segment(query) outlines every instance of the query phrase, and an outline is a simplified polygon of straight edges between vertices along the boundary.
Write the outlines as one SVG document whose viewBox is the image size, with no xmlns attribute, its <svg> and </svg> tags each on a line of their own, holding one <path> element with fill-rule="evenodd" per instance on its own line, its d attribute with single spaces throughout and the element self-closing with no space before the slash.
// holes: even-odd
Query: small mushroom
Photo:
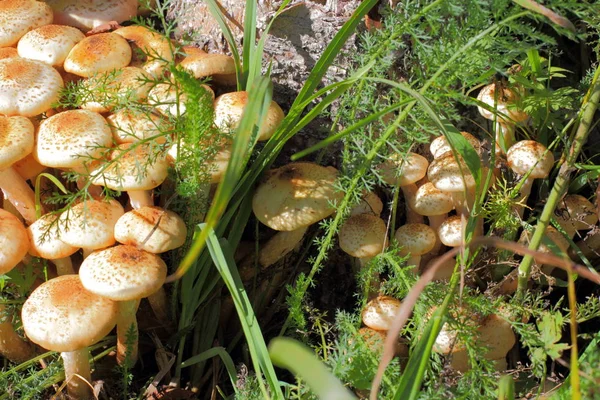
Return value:
<svg viewBox="0 0 600 400">
<path fill-rule="evenodd" d="M 348 254 L 359 259 L 369 259 L 377 255 L 383 251 L 388 244 L 386 223 L 380 217 L 369 214 L 358 214 L 352 216 L 346 220 L 340 229 L 339 234 L 339 244 L 341 249 Z"/>
<path fill-rule="evenodd" d="M 436 233 L 441 224 L 446 220 L 448 214 L 454 207 L 453 197 L 447 192 L 437 189 L 433 183 L 427 182 L 419 187 L 415 195 L 413 203 L 409 205 L 416 212 L 421 215 L 427 216 L 429 221 L 429 225 Z M 441 246 L 442 245 L 438 237 L 435 245 L 432 250 L 432 254 L 437 255 Z"/>
<path fill-rule="evenodd" d="M 380 331 L 386 331 L 390 329 L 402 303 L 398 299 L 388 296 L 380 296 L 368 302 L 362 312 L 362 322 L 369 328 Z"/>
<path fill-rule="evenodd" d="M 27 230 L 31 245 L 29 252 L 32 256 L 44 258 L 52 261 L 55 264 L 58 276 L 71 274 L 75 274 L 70 256 L 76 252 L 79 248 L 68 244 L 61 240 L 61 232 L 58 221 L 59 216 L 55 214 L 46 214 L 28 227 Z"/>
<path fill-rule="evenodd" d="M 399 245 L 401 246 L 400 255 L 405 256 L 410 255 L 407 261 L 407 265 L 414 265 L 416 270 L 418 270 L 420 265 L 422 255 L 431 251 L 435 245 L 436 239 L 436 234 L 430 227 L 424 224 L 416 223 L 418 224 L 406 224 L 397 229 L 394 236 Z"/>
<path fill-rule="evenodd" d="M 453 151 L 446 137 L 442 135 L 433 140 L 430 145 L 430 151 L 434 158 L 435 159 L 439 158 L 447 153 Z M 463 131 L 461 134 L 473 147 L 475 150 L 479 150 L 481 146 L 481 141 L 468 132 Z"/>
</svg>

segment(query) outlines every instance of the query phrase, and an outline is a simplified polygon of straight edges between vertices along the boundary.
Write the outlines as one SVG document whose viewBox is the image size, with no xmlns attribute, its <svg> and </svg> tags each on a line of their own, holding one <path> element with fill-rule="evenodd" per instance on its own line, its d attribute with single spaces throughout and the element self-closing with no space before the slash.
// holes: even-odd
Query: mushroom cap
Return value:
<svg viewBox="0 0 600 400">
<path fill-rule="evenodd" d="M 363 327 L 358 330 L 358 334 L 361 336 L 369 350 L 374 353 L 378 355 L 383 354 L 386 337 L 386 331 L 382 331 L 373 329 L 368 327 Z M 394 352 L 395 356 L 403 357 L 407 357 L 409 353 L 408 347 L 401 338 L 398 338 Z"/>
<path fill-rule="evenodd" d="M 358 214 L 350 217 L 341 227 L 338 235 L 340 248 L 349 255 L 359 258 L 369 257 L 373 257 L 382 252 L 387 244 L 387 228 L 385 223 L 380 217 L 369 214 Z"/>
<path fill-rule="evenodd" d="M 372 214 L 378 216 L 380 216 L 383 210 L 383 204 L 380 198 L 374 193 L 370 191 L 365 191 L 359 203 L 354 206 L 350 211 L 350 215 L 365 214 Z"/>
<path fill-rule="evenodd" d="M 458 333 L 449 323 L 445 323 L 439 333 L 433 346 L 433 351 L 438 353 L 447 355 L 461 352 L 465 350 L 465 345 L 457 339 Z M 478 326 L 482 319 L 480 315 L 473 312 L 466 307 L 458 307 L 450 310 L 452 317 L 459 320 L 463 323 L 473 326 Z M 437 307 L 433 307 L 428 313 L 432 315 Z"/>
<path fill-rule="evenodd" d="M 401 154 L 392 154 L 385 162 L 380 165 L 380 171 L 383 181 L 388 184 L 394 186 L 396 185 L 403 186 L 412 184 L 420 180 L 425 177 L 429 163 L 425 157 L 415 153 L 409 152 L 404 156 Z"/>
<path fill-rule="evenodd" d="M 516 338 L 510 323 L 505 320 L 501 317 L 495 314 L 491 314 L 481 321 L 481 325 L 478 329 L 478 344 L 485 346 L 487 350 L 484 355 L 485 359 L 494 360 L 501 358 L 505 358 L 510 350 L 516 343 Z"/>
<path fill-rule="evenodd" d="M 179 247 L 183 245 L 185 241 L 187 233 L 187 229 L 185 223 L 181 217 L 174 212 L 153 206 L 144 206 L 125 213 L 118 220 L 115 226 L 115 239 L 122 244 L 136 246 L 142 250 L 156 254 L 165 252 Z"/>
<path fill-rule="evenodd" d="M 64 71 L 83 77 L 90 77 L 96 74 L 120 69 L 125 67 L 130 63 L 132 55 L 132 50 L 128 43 L 123 37 L 111 32 L 101 33 L 86 37 L 78 43 L 72 48 L 64 62 Z"/>
<path fill-rule="evenodd" d="M 28 117 L 33 117 L 46 111 L 59 99 L 59 92 L 63 87 L 63 81 L 59 73 L 49 65 L 38 61 L 19 58 L 5 58 L 0 61 L 0 113 L 8 116 L 17 115 Z"/>
<path fill-rule="evenodd" d="M 515 104 L 519 101 L 520 95 L 516 89 L 503 86 L 503 84 L 499 84 L 493 83 L 482 88 L 478 95 L 477 99 L 492 108 L 496 107 L 497 113 L 497 120 L 512 123 L 525 121 L 530 117 L 525 113 L 517 109 Z M 490 111 L 478 106 L 478 110 L 483 117 L 490 120 L 494 119 L 494 112 Z M 502 89 L 502 93 L 496 94 L 499 89 Z"/>
<path fill-rule="evenodd" d="M 166 178 L 168 174 L 168 164 L 166 156 L 163 152 L 157 152 L 156 143 L 146 142 L 135 147 L 136 143 L 129 143 L 121 144 L 111 152 L 111 160 L 109 166 L 101 165 L 92 172 L 92 183 L 96 185 L 106 186 L 114 190 L 124 191 L 135 190 L 150 190 L 160 185 Z"/>
<path fill-rule="evenodd" d="M 549 175 L 554 163 L 554 156 L 545 146 L 538 142 L 531 140 L 524 140 L 516 143 L 508 149 L 506 156 L 509 168 L 519 175 L 525 175 L 531 170 L 529 177 L 531 179 L 545 178 Z"/>
<path fill-rule="evenodd" d="M 454 204 L 452 196 L 449 193 L 442 191 L 435 187 L 433 183 L 427 182 L 419 187 L 415 195 L 413 202 L 409 206 L 420 215 L 427 216 L 436 216 L 445 214 L 449 212 L 454 208 Z"/>
<path fill-rule="evenodd" d="M 12 47 L 4 47 L 0 48 L 0 59 L 12 58 L 16 58 L 20 57 L 16 48 Z"/>
<path fill-rule="evenodd" d="M 253 197 L 252 205 L 255 216 L 259 221 L 275 230 L 282 231 L 292 231 L 319 221 L 329 216 L 335 212 L 335 207 L 330 203 L 340 200 L 343 194 L 335 189 L 334 185 L 338 172 L 334 167 L 323 167 L 313 163 L 300 162 L 292 163 L 270 171 L 267 179 L 258 186 Z"/>
<path fill-rule="evenodd" d="M 434 158 L 434 159 L 438 158 L 446 153 L 451 152 L 452 149 L 445 136 L 442 135 L 433 140 L 430 145 L 430 151 Z M 468 132 L 463 131 L 461 134 L 473 147 L 477 151 L 481 146 L 481 141 Z"/>
<path fill-rule="evenodd" d="M 436 241 L 436 235 L 434 230 L 427 225 L 419 223 L 412 223 L 410 224 L 406 224 L 397 229 L 395 233 L 395 238 L 402 247 L 400 251 L 400 255 L 407 255 L 418 256 L 427 253 L 433 249 Z"/>
<path fill-rule="evenodd" d="M 202 174 L 201 179 L 207 178 L 204 174 L 208 174 L 209 179 L 208 182 L 212 184 L 219 183 L 222 179 L 225 173 L 231 157 L 231 147 L 233 142 L 231 138 L 227 136 L 223 136 L 215 135 L 215 137 L 206 137 L 200 144 L 206 147 L 218 146 L 220 148 L 211 158 L 207 158 L 199 171 Z M 180 143 L 175 143 L 168 149 L 168 158 L 171 165 L 179 159 L 180 153 L 184 154 L 188 157 L 192 156 L 186 144 L 182 139 Z"/>
<path fill-rule="evenodd" d="M 227 55 L 221 54 L 208 54 L 204 53 L 195 55 L 187 56 L 179 65 L 192 74 L 195 78 L 200 79 L 211 77 L 218 83 L 229 83 L 233 80 L 235 83 L 236 73 L 235 62 L 233 58 Z"/>
<path fill-rule="evenodd" d="M 72 246 L 59 239 L 62 233 L 58 222 L 59 216 L 55 214 L 45 214 L 28 227 L 27 230 L 31 245 L 29 252 L 32 256 L 53 260 L 69 256 L 77 251 L 78 247 Z"/>
<path fill-rule="evenodd" d="M 566 254 L 570 246 L 568 240 L 555 228 L 551 226 L 547 226 L 544 234 L 545 238 L 549 240 L 562 252 Z M 529 245 L 530 240 L 533 233 L 527 230 L 523 230 L 520 235 L 519 242 L 520 244 Z M 549 253 L 553 253 L 553 251 L 546 245 L 542 243 L 538 249 L 540 252 Z"/>
<path fill-rule="evenodd" d="M 45 2 L 32 0 L 2 0 L 0 3 L 0 47 L 6 47 L 15 45 L 23 35 L 24 35 L 30 30 L 43 25 L 51 24 L 53 20 L 53 14 L 52 10 Z"/>
<path fill-rule="evenodd" d="M 136 109 L 121 109 L 107 117 L 114 138 L 119 144 L 126 143 L 132 143 L 160 135 L 165 135 L 154 138 L 153 140 L 160 144 L 165 143 L 167 139 L 167 132 L 171 130 L 172 126 L 163 117 L 151 112 L 146 112 Z"/>
<path fill-rule="evenodd" d="M 56 67 L 61 67 L 72 48 L 79 42 L 85 38 L 85 35 L 79 30 L 71 26 L 57 25 L 52 24 L 39 27 L 26 33 L 20 40 L 17 47 L 19 56 L 29 59 L 40 61 Z"/>
<path fill-rule="evenodd" d="M 79 168 L 92 159 L 100 158 L 108 147 L 112 146 L 112 133 L 106 121 L 100 114 L 86 110 L 69 110 L 57 114 L 43 121 L 40 125 L 37 137 L 37 143 L 34 153 L 35 158 L 44 166 L 59 168 Z"/>
<path fill-rule="evenodd" d="M 9 117 L 0 116 L 0 170 L 6 169 L 16 162 L 24 158 L 32 152 L 34 144 L 34 128 L 33 124 L 28 118 L 19 116 Z"/>
<path fill-rule="evenodd" d="M 48 350 L 63 352 L 69 352 L 84 348 L 97 342 L 106 336 L 115 326 L 118 313 L 118 305 L 113 301 L 87 291 L 83 286 L 78 275 L 65 275 L 47 281 L 34 290 L 24 304 L 22 310 L 22 320 L 25 333 L 30 340 Z"/>
<path fill-rule="evenodd" d="M 186 102 L 188 99 L 188 95 L 180 89 L 178 90 L 174 84 L 166 83 L 155 84 L 148 94 L 148 103 L 156 108 L 159 112 L 167 117 L 172 116 L 180 116 L 186 113 Z M 210 97 L 213 101 L 215 97 L 213 90 L 207 85 L 201 85 L 206 91 L 206 95 Z M 203 95 L 199 101 L 204 101 Z"/>
<path fill-rule="evenodd" d="M 138 0 L 45 0 L 54 9 L 54 23 L 72 26 L 84 30 L 89 30 L 112 21 L 119 23 L 129 20 L 137 15 L 138 5 Z"/>
<path fill-rule="evenodd" d="M 585 230 L 592 229 L 598 221 L 598 217 L 595 205 L 591 203 L 588 199 L 583 196 L 575 194 L 571 194 L 566 196 L 560 201 L 556 210 L 555 211 L 555 217 L 560 225 L 570 234 L 574 234 L 576 230 Z"/>
<path fill-rule="evenodd" d="M 72 246 L 90 249 L 101 249 L 115 244 L 114 233 L 114 227 L 118 219 L 123 215 L 124 211 L 120 203 L 114 200 L 107 201 L 93 200 L 87 200 L 72 207 L 68 210 L 62 213 L 59 220 L 59 224 L 61 232 L 60 240 Z"/>
<path fill-rule="evenodd" d="M 164 36 L 143 26 L 137 25 L 129 25 L 131 26 L 122 27 L 114 31 L 114 33 L 121 36 L 126 39 L 135 48 L 141 51 L 134 51 L 131 65 L 139 67 L 154 77 L 157 78 L 162 76 L 169 63 L 173 60 L 173 53 L 175 49 L 172 43 Z"/>
<path fill-rule="evenodd" d="M 214 122 L 217 127 L 223 131 L 234 130 L 237 128 L 242 118 L 244 110 L 248 101 L 248 93 L 245 91 L 226 93 L 216 98 L 214 102 L 215 113 L 214 114 Z M 285 117 L 283 111 L 275 101 L 271 101 L 264 121 L 260 126 L 258 134 L 258 141 L 268 140 L 275 132 Z"/>
<path fill-rule="evenodd" d="M 440 190 L 448 192 L 461 192 L 467 190 L 476 186 L 475 180 L 461 157 L 460 162 L 457 162 L 452 153 L 447 153 L 432 161 L 427 172 L 428 179 Z"/>
<path fill-rule="evenodd" d="M 385 331 L 389 330 L 401 305 L 400 300 L 387 296 L 378 296 L 378 297 L 368 302 L 362 312 L 362 320 L 365 325 L 370 328 L 381 331 Z"/>
<path fill-rule="evenodd" d="M 303 227 L 296 230 L 290 231 L 277 232 L 265 245 L 261 247 L 259 255 L 259 263 L 265 268 L 272 265 L 294 249 L 303 239 L 308 227 Z"/>
<path fill-rule="evenodd" d="M 11 213 L 0 208 L 0 276 L 12 270 L 23 258 L 31 246 L 27 237 L 27 231 L 20 220 Z"/>
<path fill-rule="evenodd" d="M 83 286 L 88 290 L 101 296 L 117 301 L 126 301 L 140 299 L 149 296 L 159 290 L 166 278 L 167 272 L 167 267 L 164 261 L 157 255 L 140 250 L 133 246 L 120 245 L 106 249 L 94 252 L 87 257 L 81 265 L 79 273 Z"/>
<path fill-rule="evenodd" d="M 451 247 L 457 247 L 461 245 L 463 240 L 462 225 L 461 217 L 457 215 L 448 218 L 442 223 L 438 229 L 438 235 L 441 242 L 445 245 Z"/>
<path fill-rule="evenodd" d="M 456 260 L 453 256 L 453 258 L 445 259 L 435 272 L 432 279 L 435 281 L 447 281 L 451 278 L 455 268 L 456 264 Z M 433 264 L 437 262 L 442 256 L 438 257 L 435 257 L 428 261 L 427 265 L 423 269 L 423 273 L 427 271 L 428 269 L 432 268 Z"/>
</svg>

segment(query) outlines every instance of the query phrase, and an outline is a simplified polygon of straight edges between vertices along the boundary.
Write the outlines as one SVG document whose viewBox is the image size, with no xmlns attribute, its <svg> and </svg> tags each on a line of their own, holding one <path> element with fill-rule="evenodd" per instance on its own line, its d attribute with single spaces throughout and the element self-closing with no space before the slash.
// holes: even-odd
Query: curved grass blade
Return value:
<svg viewBox="0 0 600 400">
<path fill-rule="evenodd" d="M 532 0 L 513 0 L 513 2 L 517 4 L 526 9 L 533 11 L 546 17 L 551 20 L 554 24 L 558 25 L 572 32 L 576 32 L 576 28 L 571 21 L 538 3 Z"/>
<path fill-rule="evenodd" d="M 41 178 L 44 177 L 48 179 L 64 194 L 68 194 L 67 190 L 60 180 L 53 175 L 45 172 L 41 172 L 43 173 L 38 174 L 35 181 L 35 213 L 37 218 L 40 218 L 42 216 L 41 193 Z"/>
<path fill-rule="evenodd" d="M 237 372 L 231 356 L 226 352 L 225 348 L 221 347 L 215 347 L 210 349 L 188 359 L 183 362 L 181 366 L 183 368 L 188 367 L 206 360 L 216 356 L 220 357 L 228 373 L 231 382 L 236 394 L 238 393 L 237 384 Z"/>
</svg>

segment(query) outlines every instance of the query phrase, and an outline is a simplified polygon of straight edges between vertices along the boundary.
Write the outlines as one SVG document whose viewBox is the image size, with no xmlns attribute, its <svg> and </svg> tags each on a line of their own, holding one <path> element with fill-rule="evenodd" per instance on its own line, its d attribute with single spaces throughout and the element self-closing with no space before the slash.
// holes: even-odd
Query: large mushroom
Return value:
<svg viewBox="0 0 600 400">
<path fill-rule="evenodd" d="M 129 20 L 137 15 L 138 5 L 138 0 L 45 0 L 52 8 L 54 12 L 54 23 L 72 26 L 86 31 L 111 22 L 115 22 L 120 23 Z"/>
<path fill-rule="evenodd" d="M 0 47 L 5 47 L 14 46 L 25 33 L 34 28 L 52 23 L 53 19 L 53 13 L 51 8 L 43 1 L 29 0 L 2 0 L 0 3 Z"/>
</svg>

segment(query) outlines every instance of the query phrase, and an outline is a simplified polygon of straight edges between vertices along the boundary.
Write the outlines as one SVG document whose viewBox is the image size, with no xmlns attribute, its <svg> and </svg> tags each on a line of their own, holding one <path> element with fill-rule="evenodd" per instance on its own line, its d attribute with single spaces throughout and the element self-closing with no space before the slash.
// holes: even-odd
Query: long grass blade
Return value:
<svg viewBox="0 0 600 400">
<path fill-rule="evenodd" d="M 181 366 L 183 368 L 191 366 L 202 362 L 216 356 L 220 357 L 228 373 L 231 382 L 234 389 L 236 393 L 238 393 L 237 384 L 237 372 L 233 361 L 231 357 L 223 347 L 215 347 L 210 349 L 188 359 L 183 362 Z"/>
<path fill-rule="evenodd" d="M 260 65 L 262 61 L 262 55 L 255 52 L 257 28 L 257 0 L 246 0 L 244 11 L 244 31 L 242 57 L 242 79 L 241 86 L 246 90 L 252 86 L 255 78 L 260 77 L 260 66 L 257 72 L 254 67 L 251 76 L 250 72 L 251 66 L 253 66 L 257 61 Z"/>
</svg>

